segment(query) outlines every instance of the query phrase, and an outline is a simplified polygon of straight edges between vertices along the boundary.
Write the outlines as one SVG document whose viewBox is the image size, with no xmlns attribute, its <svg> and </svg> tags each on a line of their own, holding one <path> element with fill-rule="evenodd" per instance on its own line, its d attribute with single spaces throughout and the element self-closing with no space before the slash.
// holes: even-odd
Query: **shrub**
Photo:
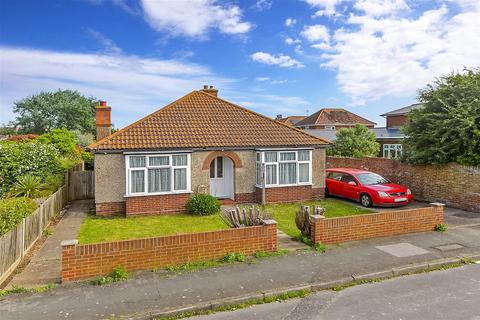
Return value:
<svg viewBox="0 0 480 320">
<path fill-rule="evenodd" d="M 31 174 L 26 174 L 28 175 L 21 176 L 13 186 L 11 190 L 7 193 L 11 197 L 24 197 L 33 198 L 38 196 L 41 191 L 45 190 L 45 187 L 40 177 L 35 176 Z"/>
<path fill-rule="evenodd" d="M 218 199 L 210 195 L 202 194 L 196 194 L 191 197 L 187 203 L 187 209 L 190 214 L 199 215 L 211 215 L 219 212 L 220 208 L 220 203 Z"/>
<path fill-rule="evenodd" d="M 93 170 L 94 168 L 94 156 L 91 152 L 85 151 L 81 153 L 81 157 L 84 162 L 86 171 L 87 170 Z"/>
<path fill-rule="evenodd" d="M 77 143 L 83 148 L 85 148 L 86 147 L 94 142 L 95 142 L 94 135 L 91 133 L 86 133 L 82 132 L 79 130 L 73 130 L 72 132 L 75 136 Z"/>
<path fill-rule="evenodd" d="M 54 129 L 50 132 L 42 135 L 37 139 L 44 143 L 51 144 L 57 148 L 62 155 L 66 156 L 71 155 L 77 153 L 76 144 L 76 139 L 75 135 L 66 129 Z"/>
<path fill-rule="evenodd" d="M 441 223 L 442 224 L 437 224 L 434 229 L 435 231 L 444 232 L 448 229 L 447 228 L 445 224 Z"/>
<path fill-rule="evenodd" d="M 0 199 L 0 236 L 6 233 L 17 225 L 22 219 L 30 214 L 35 210 L 37 206 L 33 200 L 26 198 L 12 198 L 8 199 Z"/>
<path fill-rule="evenodd" d="M 0 198 L 17 182 L 18 178 L 27 174 L 31 174 L 43 179 L 52 174 L 57 174 L 63 171 L 60 165 L 60 155 L 58 150 L 53 145 L 41 143 L 40 141 L 34 140 L 33 141 L 17 143 L 18 142 L 4 141 L 0 142 Z"/>
<path fill-rule="evenodd" d="M 64 174 L 58 173 L 60 174 L 52 174 L 47 176 L 44 180 L 44 188 L 53 192 L 57 191 L 63 184 L 64 182 Z"/>
<path fill-rule="evenodd" d="M 91 283 L 95 285 L 103 285 L 114 282 L 122 281 L 128 279 L 129 275 L 129 274 L 123 267 L 119 265 L 119 266 L 115 267 L 112 272 L 108 275 L 104 277 L 99 278 L 92 281 Z"/>
</svg>

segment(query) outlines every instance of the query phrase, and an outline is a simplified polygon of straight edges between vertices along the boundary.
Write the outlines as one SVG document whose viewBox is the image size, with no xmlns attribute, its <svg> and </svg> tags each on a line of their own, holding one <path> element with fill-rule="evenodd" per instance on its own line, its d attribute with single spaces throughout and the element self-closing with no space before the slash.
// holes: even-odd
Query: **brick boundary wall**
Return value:
<svg viewBox="0 0 480 320">
<path fill-rule="evenodd" d="M 439 203 L 432 203 L 430 207 L 375 213 L 333 218 L 326 218 L 320 215 L 311 216 L 312 229 L 311 238 L 313 243 L 320 243 L 331 244 L 379 237 L 383 237 L 409 233 L 428 231 L 433 231 L 436 225 L 444 222 L 444 205 Z"/>
<path fill-rule="evenodd" d="M 124 215 L 126 211 L 126 204 L 123 200 L 122 202 L 113 202 L 97 203 L 95 204 L 96 210 L 96 215 L 99 216 L 103 216 Z"/>
<path fill-rule="evenodd" d="M 347 158 L 327 157 L 327 168 L 331 168 L 338 167 L 363 169 L 375 172 L 388 178 L 394 182 L 406 185 L 411 189 L 415 199 L 424 201 L 435 202 L 441 202 L 450 206 L 473 212 L 480 212 L 480 167 L 472 167 L 451 163 L 444 165 L 411 165 L 397 160 L 380 158 L 363 158 L 359 159 L 351 158 Z"/>
<path fill-rule="evenodd" d="M 62 242 L 62 282 L 84 279 L 108 274 L 117 266 L 121 265 L 128 271 L 149 270 L 155 268 L 162 268 L 181 264 L 189 262 L 211 260 L 223 257 L 227 252 L 243 253 L 247 255 L 262 251 L 273 252 L 277 250 L 277 226 L 275 220 L 267 220 L 264 225 L 199 233 L 183 234 L 161 237 L 79 245 L 77 240 L 69 240 Z"/>
<path fill-rule="evenodd" d="M 310 185 L 306 186 L 289 186 L 283 187 L 265 188 L 265 197 L 266 203 L 285 203 L 299 201 L 319 200 L 324 198 L 324 188 L 314 188 Z M 262 197 L 262 188 L 256 187 L 255 198 L 256 198 L 256 202 L 261 203 Z"/>
<path fill-rule="evenodd" d="M 128 197 L 126 200 L 126 215 L 129 216 L 155 215 L 166 214 L 182 213 L 186 212 L 186 204 L 193 193 L 181 193 L 179 194 L 157 195 Z"/>
</svg>

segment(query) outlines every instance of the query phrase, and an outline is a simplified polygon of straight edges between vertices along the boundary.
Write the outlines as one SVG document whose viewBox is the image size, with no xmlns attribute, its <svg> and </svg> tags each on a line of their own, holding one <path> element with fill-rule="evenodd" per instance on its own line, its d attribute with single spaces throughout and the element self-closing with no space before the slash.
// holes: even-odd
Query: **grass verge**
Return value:
<svg viewBox="0 0 480 320">
<path fill-rule="evenodd" d="M 216 307 L 209 309 L 186 312 L 171 316 L 159 317 L 155 317 L 151 320 L 174 320 L 186 318 L 194 316 L 207 315 L 218 312 L 232 311 L 249 307 L 255 305 L 270 303 L 277 301 L 279 302 L 291 299 L 298 298 L 303 298 L 309 294 L 311 290 L 294 290 L 296 291 L 291 291 L 280 294 L 268 296 L 264 296 L 263 298 L 250 300 L 240 303 L 227 304 Z"/>
<path fill-rule="evenodd" d="M 13 288 L 0 290 L 0 298 L 1 298 L 10 294 L 21 293 L 27 292 L 32 293 L 39 293 L 44 292 L 55 287 L 56 285 L 52 283 L 47 285 L 35 287 L 33 288 L 26 288 L 18 286 L 15 286 L 11 287 Z"/>
</svg>

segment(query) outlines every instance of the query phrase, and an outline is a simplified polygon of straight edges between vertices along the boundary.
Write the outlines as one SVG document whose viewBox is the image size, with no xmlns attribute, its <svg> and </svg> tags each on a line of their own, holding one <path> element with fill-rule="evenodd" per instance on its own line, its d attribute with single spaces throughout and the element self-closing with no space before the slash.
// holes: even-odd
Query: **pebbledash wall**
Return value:
<svg viewBox="0 0 480 320">
<path fill-rule="evenodd" d="M 177 265 L 189 262 L 210 260 L 220 258 L 229 252 L 242 253 L 248 255 L 258 252 L 273 252 L 277 250 L 277 229 L 276 222 L 272 220 L 266 220 L 265 225 L 199 233 L 183 234 L 152 238 L 128 240 L 112 242 L 79 245 L 75 239 L 62 242 L 62 281 L 68 281 L 84 279 L 109 274 L 116 266 L 123 266 L 127 271 L 150 270 L 154 268 L 160 268 Z"/>
<path fill-rule="evenodd" d="M 383 237 L 416 232 L 429 231 L 433 231 L 436 225 L 444 223 L 444 205 L 439 203 L 432 203 L 430 207 L 391 211 L 334 218 L 326 218 L 320 215 L 310 216 L 312 225 L 311 237 L 313 243 L 318 243 L 331 244 L 379 237 Z"/>
<path fill-rule="evenodd" d="M 351 158 L 347 158 L 327 157 L 327 168 L 341 167 L 346 168 L 357 168 L 372 171 L 382 175 L 397 183 L 406 185 L 411 189 L 415 199 L 432 202 L 441 202 L 453 207 L 475 212 L 480 212 L 480 167 L 473 167 L 463 166 L 455 163 L 451 163 L 444 165 L 411 165 L 397 160 L 380 158 L 363 158 L 359 159 Z"/>
<path fill-rule="evenodd" d="M 234 178 L 235 202 L 240 203 L 261 202 L 261 189 L 255 187 L 255 150 L 238 150 L 236 151 L 196 151 L 192 153 L 191 164 L 192 193 L 188 193 L 172 195 L 160 195 L 125 197 L 125 164 L 124 155 L 120 153 L 112 154 L 95 154 L 95 199 L 97 215 L 104 215 L 125 214 L 129 216 L 138 215 L 163 214 L 184 212 L 186 203 L 193 193 L 205 191 L 209 193 L 209 166 L 205 166 L 205 162 L 213 154 L 217 155 L 234 156 Z M 312 185 L 306 186 L 266 188 L 266 199 L 268 203 L 299 201 L 323 198 L 324 193 L 325 167 L 325 149 L 314 149 L 312 157 Z"/>
</svg>

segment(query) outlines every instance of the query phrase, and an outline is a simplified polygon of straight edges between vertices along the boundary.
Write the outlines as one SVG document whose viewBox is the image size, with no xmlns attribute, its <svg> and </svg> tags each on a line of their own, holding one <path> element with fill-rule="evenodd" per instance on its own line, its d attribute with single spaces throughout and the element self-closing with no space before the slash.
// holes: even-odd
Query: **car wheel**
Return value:
<svg viewBox="0 0 480 320">
<path fill-rule="evenodd" d="M 360 198 L 360 203 L 361 201 L 362 206 L 367 207 L 371 207 L 373 203 L 371 197 L 367 194 L 363 193 Z"/>
<path fill-rule="evenodd" d="M 328 189 L 329 188 L 325 188 L 325 197 L 330 197 L 330 195 Z"/>
</svg>

